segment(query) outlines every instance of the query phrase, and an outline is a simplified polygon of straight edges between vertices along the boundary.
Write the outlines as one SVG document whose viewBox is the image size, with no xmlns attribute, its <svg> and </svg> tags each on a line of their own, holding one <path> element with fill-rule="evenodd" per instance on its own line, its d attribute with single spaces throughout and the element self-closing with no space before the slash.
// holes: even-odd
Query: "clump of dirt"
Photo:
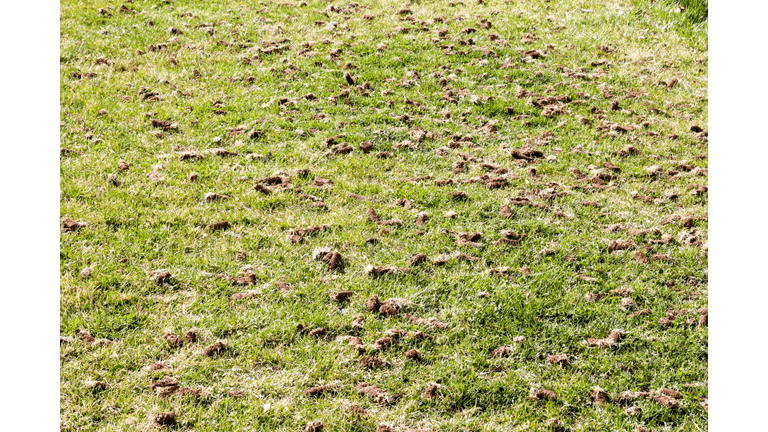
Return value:
<svg viewBox="0 0 768 432">
<path fill-rule="evenodd" d="M 372 346 L 374 349 L 379 350 L 383 350 L 388 348 L 393 345 L 394 345 L 395 341 L 392 337 L 386 336 L 384 336 L 375 341 L 375 342 Z"/>
<path fill-rule="evenodd" d="M 393 316 L 397 315 L 411 304 L 411 302 L 404 299 L 398 298 L 390 298 L 381 303 L 379 309 L 379 313 L 386 316 Z"/>
<path fill-rule="evenodd" d="M 608 247 L 608 251 L 610 252 L 629 249 L 635 246 L 635 243 L 631 241 L 627 241 L 619 239 L 620 240 L 615 240 L 610 243 Z"/>
<path fill-rule="evenodd" d="M 506 218 L 512 217 L 513 213 L 512 212 L 512 208 L 511 208 L 507 205 L 503 205 L 502 207 L 501 205 L 501 210 L 499 213 L 500 216 Z"/>
<path fill-rule="evenodd" d="M 655 395 L 650 397 L 661 405 L 670 409 L 675 410 L 681 407 L 680 402 L 674 398 L 664 395 Z"/>
<path fill-rule="evenodd" d="M 144 368 L 147 371 L 153 371 L 170 369 L 169 367 L 161 363 L 154 363 L 149 365 Z"/>
<path fill-rule="evenodd" d="M 320 232 L 324 232 L 330 230 L 330 226 L 326 225 L 320 225 L 318 226 L 312 226 L 302 229 L 290 229 L 288 232 L 288 237 L 291 243 L 303 243 L 304 237 L 315 234 Z M 316 259 L 320 259 L 323 257 L 315 258 Z"/>
<path fill-rule="evenodd" d="M 641 413 L 642 411 L 641 407 L 634 405 L 636 406 L 631 406 L 624 409 L 623 411 L 625 415 L 630 416 L 634 416 Z"/>
<path fill-rule="evenodd" d="M 328 385 L 324 385 L 320 386 L 314 387 L 304 390 L 304 396 L 308 397 L 313 396 L 319 396 L 323 394 L 332 390 L 332 386 Z"/>
<path fill-rule="evenodd" d="M 257 290 L 247 290 L 249 291 L 240 292 L 232 294 L 231 297 L 232 300 L 238 300 L 251 298 L 255 297 L 260 294 L 261 294 L 261 291 Z"/>
<path fill-rule="evenodd" d="M 346 290 L 344 291 L 339 291 L 332 293 L 331 292 L 330 298 L 331 296 L 331 301 L 339 303 L 342 302 L 349 300 L 349 298 L 355 294 L 355 292 Z"/>
<path fill-rule="evenodd" d="M 76 222 L 74 219 L 70 218 L 63 218 L 62 221 L 63 231 L 67 232 L 74 231 L 82 227 L 88 226 L 87 225 L 87 223 L 81 222 Z"/>
<path fill-rule="evenodd" d="M 171 346 L 176 347 L 180 346 L 183 344 L 182 339 L 172 332 L 167 332 L 164 334 L 164 338 Z"/>
<path fill-rule="evenodd" d="M 166 376 L 161 379 L 151 384 L 150 387 L 160 397 L 167 397 L 171 395 L 179 389 L 178 380 L 174 377 Z"/>
<path fill-rule="evenodd" d="M 93 390 L 102 390 L 107 388 L 108 386 L 106 382 L 102 381 L 86 381 L 85 384 L 86 387 Z"/>
<path fill-rule="evenodd" d="M 283 281 L 279 280 L 275 281 L 275 287 L 281 295 L 285 296 L 286 295 L 291 291 L 291 286 L 283 282 Z"/>
<path fill-rule="evenodd" d="M 381 304 L 377 295 L 373 295 L 368 298 L 366 303 L 366 307 L 369 312 L 378 312 Z"/>
<path fill-rule="evenodd" d="M 528 399 L 535 400 L 548 400 L 557 401 L 557 396 L 554 391 L 539 388 L 535 388 L 531 390 L 531 395 Z"/>
<path fill-rule="evenodd" d="M 415 224 L 419 226 L 421 226 L 425 224 L 429 218 L 429 215 L 425 212 L 422 211 L 417 214 L 417 216 Z"/>
<path fill-rule="evenodd" d="M 342 258 L 339 252 L 334 251 L 327 254 L 323 257 L 323 261 L 327 263 L 327 267 L 329 270 L 333 270 L 337 268 L 342 266 Z"/>
<path fill-rule="evenodd" d="M 439 329 L 445 329 L 449 326 L 447 324 L 438 320 L 434 318 L 425 319 L 407 314 L 404 314 L 405 318 L 409 320 L 412 324 L 421 325 L 425 325 L 432 326 Z"/>
<path fill-rule="evenodd" d="M 435 383 L 432 383 L 428 384 L 423 392 L 420 397 L 423 400 L 430 400 L 435 398 L 439 389 L 439 385 Z"/>
<path fill-rule="evenodd" d="M 229 222 L 225 220 L 226 221 L 221 221 L 213 223 L 210 224 L 206 226 L 206 229 L 211 230 L 224 230 L 229 228 L 230 227 L 230 223 Z"/>
<path fill-rule="evenodd" d="M 391 402 L 393 400 L 388 393 L 384 390 L 366 382 L 362 382 L 355 386 L 355 390 L 368 396 L 381 405 L 385 405 Z"/>
<path fill-rule="evenodd" d="M 406 268 L 399 268 L 391 266 L 374 266 L 370 265 L 365 267 L 365 273 L 375 278 L 377 278 L 385 274 L 406 273 L 410 270 Z"/>
<path fill-rule="evenodd" d="M 324 336 L 327 332 L 327 330 L 323 327 L 319 327 L 309 331 L 308 336 L 312 337 L 315 336 Z"/>
<path fill-rule="evenodd" d="M 513 352 L 512 348 L 506 346 L 502 346 L 495 349 L 490 353 L 490 357 L 495 358 L 501 357 L 505 357 L 509 355 Z"/>
<path fill-rule="evenodd" d="M 203 201 L 208 202 L 222 201 L 230 199 L 231 197 L 226 195 L 210 192 L 209 193 L 205 193 L 203 196 Z"/>
<path fill-rule="evenodd" d="M 367 411 L 358 405 L 353 403 L 348 406 L 349 411 L 353 414 L 359 416 L 365 416 L 367 415 Z"/>
<path fill-rule="evenodd" d="M 412 266 L 416 266 L 421 264 L 427 261 L 428 259 L 427 255 L 425 254 L 416 254 L 412 256 L 410 261 L 411 265 Z"/>
<path fill-rule="evenodd" d="M 379 368 L 384 367 L 387 363 L 386 361 L 378 357 L 372 356 L 368 356 L 360 358 L 359 363 L 361 367 L 366 368 Z"/>
<path fill-rule="evenodd" d="M 361 352 L 365 350 L 365 347 L 361 338 L 353 336 L 348 339 L 350 347 L 357 350 Z"/>
<path fill-rule="evenodd" d="M 627 318 L 633 318 L 642 315 L 646 315 L 651 313 L 651 310 L 649 309 L 644 309 L 642 310 L 636 311 L 631 313 L 627 315 Z"/>
<path fill-rule="evenodd" d="M 322 422 L 318 420 L 316 420 L 308 422 L 305 428 L 305 432 L 319 432 L 323 430 L 324 426 Z"/>
<path fill-rule="evenodd" d="M 384 424 L 379 424 L 377 427 L 375 432 L 393 432 L 393 430 L 391 427 Z"/>
<path fill-rule="evenodd" d="M 248 286 L 256 284 L 256 274 L 249 270 L 245 270 L 240 275 L 229 279 L 233 286 Z"/>
<path fill-rule="evenodd" d="M 412 360 L 416 361 L 421 359 L 421 354 L 418 350 L 414 349 L 410 349 L 412 350 L 409 350 L 404 353 L 404 357 L 408 360 Z"/>
<path fill-rule="evenodd" d="M 608 402 L 609 398 L 607 393 L 603 389 L 598 386 L 597 386 L 593 388 L 593 399 L 596 404 L 603 404 Z"/>
<path fill-rule="evenodd" d="M 365 319 L 365 317 L 361 316 L 353 320 L 350 325 L 354 328 L 358 329 L 362 329 L 364 325 Z"/>
<path fill-rule="evenodd" d="M 482 239 L 482 235 L 477 232 L 473 233 L 460 233 L 456 238 L 455 244 L 459 246 L 463 246 L 464 245 L 476 248 L 480 248 L 484 244 L 477 242 Z"/>
<path fill-rule="evenodd" d="M 418 341 L 426 340 L 427 339 L 432 340 L 433 338 L 431 335 L 418 331 L 411 334 L 409 335 L 410 339 Z"/>
<path fill-rule="evenodd" d="M 546 357 L 546 361 L 551 364 L 557 364 L 561 366 L 567 364 L 568 360 L 568 359 L 567 355 L 563 353 L 558 353 L 560 354 L 550 355 Z"/>
<path fill-rule="evenodd" d="M 587 339 L 587 345 L 591 346 L 602 347 L 611 347 L 617 344 L 621 338 L 624 334 L 624 332 L 617 330 L 612 330 L 608 337 L 603 339 L 599 339 L 591 338 Z"/>
<path fill-rule="evenodd" d="M 175 393 L 176 396 L 181 397 L 188 397 L 194 399 L 200 399 L 204 394 L 201 389 L 196 389 L 185 387 L 180 387 Z"/>
<path fill-rule="evenodd" d="M 198 331 L 195 329 L 190 329 L 184 333 L 184 342 L 190 344 L 196 343 L 198 338 Z"/>
<path fill-rule="evenodd" d="M 154 279 L 157 284 L 169 283 L 172 279 L 172 274 L 169 272 L 165 270 L 156 270 L 151 273 L 151 277 Z"/>
<path fill-rule="evenodd" d="M 226 344 L 222 341 L 218 341 L 204 348 L 203 354 L 209 357 L 211 357 L 222 354 L 226 349 Z"/>
<path fill-rule="evenodd" d="M 698 310 L 699 314 L 699 319 L 698 324 L 701 326 L 708 326 L 708 308 L 702 308 Z"/>
<path fill-rule="evenodd" d="M 155 417 L 155 422 L 160 425 L 169 426 L 176 425 L 177 419 L 177 415 L 173 412 L 160 412 Z"/>
</svg>

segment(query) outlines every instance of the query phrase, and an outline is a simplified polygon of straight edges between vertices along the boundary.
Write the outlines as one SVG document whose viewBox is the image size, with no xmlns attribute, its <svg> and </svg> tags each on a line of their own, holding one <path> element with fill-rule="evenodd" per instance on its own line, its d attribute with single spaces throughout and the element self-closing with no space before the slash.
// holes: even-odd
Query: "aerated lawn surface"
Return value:
<svg viewBox="0 0 768 432">
<path fill-rule="evenodd" d="M 61 2 L 61 163 L 60 350 L 61 430 L 330 431 L 642 431 L 706 431 L 708 386 L 707 309 L 707 35 L 683 39 L 666 4 L 624 0 L 354 2 L 156 1 L 113 2 L 65 0 Z"/>
</svg>

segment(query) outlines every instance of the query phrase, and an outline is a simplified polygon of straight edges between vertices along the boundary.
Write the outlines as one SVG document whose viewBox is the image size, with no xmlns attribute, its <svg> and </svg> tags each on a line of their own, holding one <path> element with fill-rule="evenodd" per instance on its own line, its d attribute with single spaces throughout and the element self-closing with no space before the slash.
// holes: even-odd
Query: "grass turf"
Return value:
<svg viewBox="0 0 768 432">
<path fill-rule="evenodd" d="M 566 430 L 699 430 L 707 426 L 707 329 L 696 312 L 707 305 L 707 132 L 707 111 L 707 37 L 685 37 L 674 31 L 681 15 L 659 18 L 661 5 L 623 1 L 413 2 L 267 2 L 61 2 L 61 215 L 88 225 L 61 233 L 61 430 L 139 430 L 155 428 L 157 413 L 175 411 L 178 428 L 200 430 L 301 430 L 317 419 L 330 431 L 374 430 L 381 423 L 399 431 L 416 428 L 438 431 L 546 430 L 552 417 Z M 409 304 L 399 315 L 387 316 L 366 310 L 367 297 L 401 298 Z M 166 375 L 201 394 L 160 396 L 149 387 Z M 624 401 L 622 391 L 656 391 L 663 388 L 680 391 L 676 409 L 663 405 L 656 394 Z M 333 270 L 311 256 L 321 246 L 339 251 L 343 265 Z M 587 347 L 588 338 L 604 338 L 615 328 L 626 333 L 615 347 Z M 197 342 L 172 345 L 163 335 L 197 329 Z M 384 404 L 354 389 L 365 381 L 389 394 Z M 323 224 L 329 227 L 292 244 L 289 231 Z M 374 278 L 364 270 L 370 265 L 410 269 Z M 361 355 L 381 357 L 387 365 L 371 370 L 360 366 Z M 384 226 L 367 220 L 370 207 L 384 220 L 399 219 L 403 225 Z M 387 348 L 374 343 L 396 329 L 407 332 Z M 532 389 L 554 390 L 557 400 L 530 400 Z M 205 356 L 202 350 L 219 339 L 227 344 L 221 355 Z M 355 293 L 347 302 L 333 302 L 330 294 L 345 289 Z M 562 352 L 569 360 L 562 366 L 547 363 L 546 357 Z M 328 384 L 321 396 L 304 396 L 305 389 Z M 606 404 L 593 401 L 597 385 L 609 395 Z M 151 275 L 162 268 L 173 276 L 160 284 Z M 349 345 L 349 336 L 361 337 L 364 354 Z M 433 398 L 420 397 L 431 382 L 439 386 Z M 411 267 L 411 256 L 425 253 L 427 262 Z M 480 233 L 474 243 L 461 242 L 461 233 Z M 225 194 L 230 199 L 208 202 L 205 193 Z M 89 343 L 82 330 L 112 343 Z M 404 313 L 446 324 L 445 328 L 407 317 Z M 625 250 L 609 251 L 616 240 L 629 241 Z M 500 346 L 510 347 L 506 357 L 490 356 Z M 422 355 L 416 362 L 403 357 L 412 348 Z M 230 227 L 216 231 L 208 225 L 227 220 Z M 634 404 L 642 411 L 630 417 L 623 410 Z M 264 179 L 273 175 L 289 179 L 278 185 Z M 423 225 L 415 225 L 419 211 L 430 215 Z M 362 417 L 351 412 L 351 403 L 368 411 Z M 233 300 L 232 295 L 248 290 L 251 297 Z M 309 330 L 322 327 L 326 333 L 310 337 Z M 234 285 L 237 275 L 252 286 Z M 277 280 L 291 287 L 281 294 Z M 155 362 L 168 369 L 147 370 Z M 415 340 L 418 330 L 431 337 Z"/>
</svg>

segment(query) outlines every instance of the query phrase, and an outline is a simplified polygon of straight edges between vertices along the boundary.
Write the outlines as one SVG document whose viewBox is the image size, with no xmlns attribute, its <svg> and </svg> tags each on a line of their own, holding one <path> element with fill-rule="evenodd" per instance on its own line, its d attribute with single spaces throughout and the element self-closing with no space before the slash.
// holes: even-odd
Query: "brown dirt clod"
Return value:
<svg viewBox="0 0 768 432">
<path fill-rule="evenodd" d="M 348 406 L 349 411 L 353 414 L 359 416 L 365 416 L 367 415 L 367 411 L 358 405 L 353 403 Z"/>
<path fill-rule="evenodd" d="M 327 392 L 332 389 L 332 387 L 328 385 L 323 385 L 321 386 L 313 387 L 305 390 L 304 392 L 304 396 L 306 397 L 315 396 L 319 396 L 324 393 Z"/>
<path fill-rule="evenodd" d="M 206 229 L 211 230 L 224 230 L 229 228 L 230 227 L 230 223 L 229 222 L 225 220 L 226 221 L 221 221 L 213 223 L 210 224 L 206 226 Z"/>
<path fill-rule="evenodd" d="M 427 261 L 428 259 L 427 255 L 425 254 L 416 254 L 411 257 L 411 266 L 415 266 L 423 263 Z"/>
<path fill-rule="evenodd" d="M 164 425 L 171 426 L 176 424 L 177 418 L 176 414 L 173 412 L 161 412 L 155 416 L 155 422 L 160 425 Z"/>
<path fill-rule="evenodd" d="M 213 356 L 222 354 L 226 348 L 226 344 L 222 341 L 218 341 L 204 348 L 203 354 L 209 357 L 213 357 Z"/>
<path fill-rule="evenodd" d="M 624 334 L 624 332 L 617 330 L 613 330 L 607 338 L 601 339 L 588 338 L 587 343 L 589 346 L 604 347 L 610 347 L 616 345 Z"/>
<path fill-rule="evenodd" d="M 419 351 L 415 349 L 410 349 L 412 350 L 409 350 L 404 353 L 404 357 L 409 360 L 419 360 L 421 359 L 421 355 Z"/>
<path fill-rule="evenodd" d="M 436 397 L 439 387 L 438 385 L 434 383 L 429 383 L 431 384 L 428 384 L 423 392 L 420 397 L 423 400 L 430 400 Z"/>
<path fill-rule="evenodd" d="M 164 339 L 172 346 L 177 347 L 182 345 L 183 343 L 181 339 L 175 334 L 171 332 L 166 332 L 164 335 Z"/>
<path fill-rule="evenodd" d="M 493 350 L 490 354 L 490 357 L 494 358 L 507 356 L 513 352 L 512 348 L 504 346 L 503 346 Z"/>
<path fill-rule="evenodd" d="M 391 400 L 391 398 L 386 391 L 382 389 L 370 384 L 366 382 L 362 382 L 355 386 L 355 390 L 360 393 L 367 395 L 381 405 L 388 404 Z"/>
<path fill-rule="evenodd" d="M 608 402 L 608 394 L 603 389 L 598 386 L 597 386 L 593 388 L 593 399 L 596 404 L 603 404 L 607 402 Z"/>
<path fill-rule="evenodd" d="M 196 342 L 198 338 L 198 333 L 196 329 L 189 329 L 191 330 L 187 330 L 184 334 L 184 342 L 190 344 L 192 344 Z"/>
<path fill-rule="evenodd" d="M 503 205 L 501 206 L 500 215 L 502 217 L 507 218 L 512 217 L 513 213 L 509 205 Z"/>
<path fill-rule="evenodd" d="M 366 307 L 369 312 L 378 312 L 381 304 L 377 295 L 371 295 L 367 300 Z"/>
<path fill-rule="evenodd" d="M 546 400 L 544 399 L 555 401 L 557 400 L 557 396 L 554 391 L 538 388 L 531 390 L 531 398 L 535 400 Z"/>
<path fill-rule="evenodd" d="M 170 282 L 172 278 L 172 274 L 170 272 L 163 270 L 156 270 L 151 273 L 151 275 L 157 284 L 161 284 Z"/>
<path fill-rule="evenodd" d="M 308 422 L 305 428 L 305 432 L 319 432 L 323 430 L 324 426 L 322 422 L 318 420 L 316 420 Z"/>
<path fill-rule="evenodd" d="M 327 330 L 323 327 L 319 327 L 312 330 L 308 333 L 308 336 L 323 336 L 326 334 Z"/>
<path fill-rule="evenodd" d="M 708 324 L 708 308 L 702 308 L 698 310 L 699 314 L 699 319 L 698 324 L 701 326 L 707 326 Z"/>
<path fill-rule="evenodd" d="M 379 368 L 383 367 L 387 364 L 386 361 L 378 357 L 372 356 L 368 356 L 360 358 L 359 363 L 361 367 L 366 368 Z"/>
<path fill-rule="evenodd" d="M 355 292 L 346 290 L 342 291 L 338 291 L 331 294 L 331 300 L 335 302 L 343 302 L 349 300 L 349 298 L 355 294 Z"/>
<path fill-rule="evenodd" d="M 71 218 L 64 218 L 62 221 L 63 231 L 74 231 L 82 227 L 87 226 L 87 224 L 81 222 L 77 222 Z"/>
<path fill-rule="evenodd" d="M 546 361 L 551 364 L 555 364 L 562 365 L 566 364 L 568 362 L 568 358 L 566 354 L 561 353 L 553 355 L 550 355 L 546 357 Z"/>
</svg>

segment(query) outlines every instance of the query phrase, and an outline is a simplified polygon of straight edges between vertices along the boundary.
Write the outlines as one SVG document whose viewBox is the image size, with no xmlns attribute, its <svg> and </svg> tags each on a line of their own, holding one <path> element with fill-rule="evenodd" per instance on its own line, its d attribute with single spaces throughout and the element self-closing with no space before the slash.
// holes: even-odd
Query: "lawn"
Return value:
<svg viewBox="0 0 768 432">
<path fill-rule="evenodd" d="M 689 25 L 686 14 L 665 3 L 634 0 L 344 2 L 148 1 L 119 2 L 62 0 L 60 24 L 60 408 L 61 430 L 330 431 L 508 431 L 512 430 L 703 431 L 708 425 L 708 193 L 708 56 L 706 24 Z"/>
</svg>

